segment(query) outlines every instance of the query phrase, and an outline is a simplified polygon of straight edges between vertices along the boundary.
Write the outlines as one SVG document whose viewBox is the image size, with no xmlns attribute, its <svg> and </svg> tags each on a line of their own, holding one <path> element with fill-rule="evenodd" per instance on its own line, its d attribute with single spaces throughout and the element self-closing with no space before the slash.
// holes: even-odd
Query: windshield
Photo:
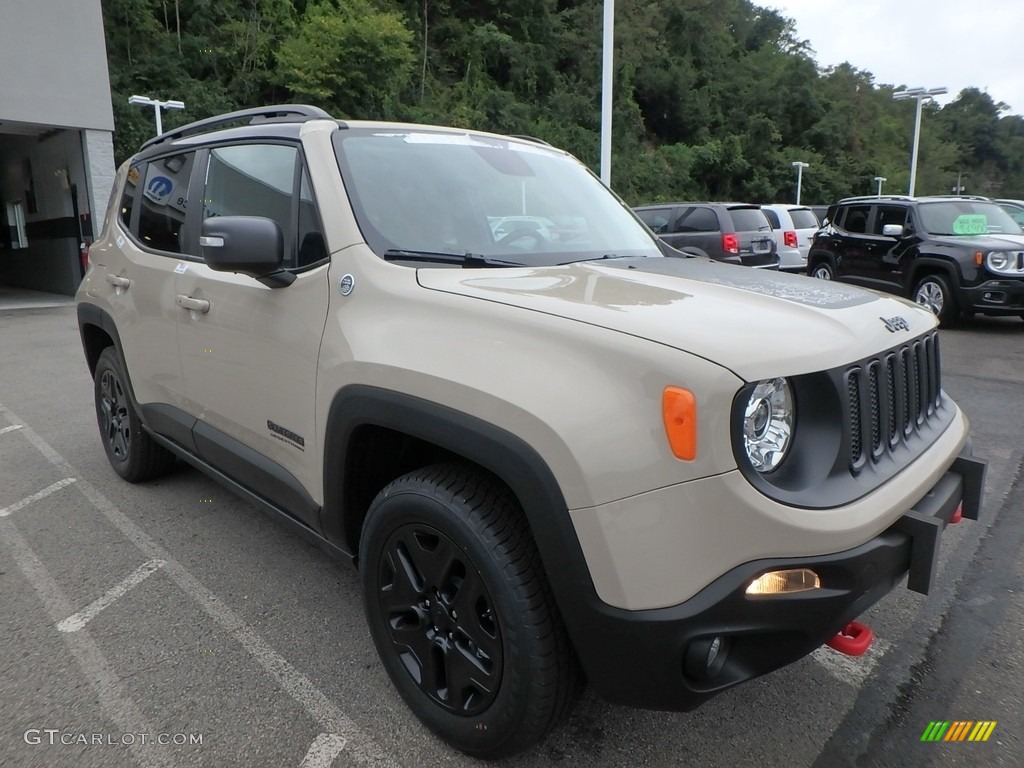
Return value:
<svg viewBox="0 0 1024 768">
<path fill-rule="evenodd" d="M 922 224 L 927 232 L 934 235 L 951 236 L 973 236 L 989 234 L 1022 234 L 1021 227 L 1004 211 L 993 203 L 982 201 L 957 200 L 925 203 L 920 204 L 918 210 Z"/>
<path fill-rule="evenodd" d="M 541 145 L 495 138 L 409 128 L 378 130 L 352 128 L 334 133 L 335 150 L 356 219 L 369 246 L 382 257 L 400 260 L 402 253 L 419 253 L 419 267 L 432 254 L 486 257 L 504 264 L 537 266 L 614 256 L 661 256 L 655 241 L 638 221 L 583 165 L 564 153 Z M 438 263 L 452 263 L 452 259 L 438 258 Z"/>
</svg>

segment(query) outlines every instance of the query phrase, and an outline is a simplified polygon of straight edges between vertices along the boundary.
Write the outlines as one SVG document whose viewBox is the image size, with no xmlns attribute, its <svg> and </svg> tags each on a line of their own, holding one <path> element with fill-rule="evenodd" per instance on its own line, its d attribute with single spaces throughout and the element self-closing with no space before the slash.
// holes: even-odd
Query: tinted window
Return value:
<svg viewBox="0 0 1024 768">
<path fill-rule="evenodd" d="M 677 219 L 673 228 L 674 232 L 716 232 L 720 230 L 717 216 L 712 209 L 704 207 L 690 207 L 684 208 Z"/>
<path fill-rule="evenodd" d="M 643 222 L 657 234 L 663 234 L 667 232 L 671 209 L 655 209 L 653 210 L 641 210 L 636 212 Z"/>
<path fill-rule="evenodd" d="M 867 229 L 868 218 L 870 211 L 870 205 L 861 205 L 857 206 L 850 206 L 845 209 L 845 213 L 839 224 L 847 231 L 853 233 L 865 233 Z"/>
<path fill-rule="evenodd" d="M 778 214 L 774 210 L 768 209 L 762 209 L 762 211 L 769 222 L 774 229 L 780 229 L 781 225 Z"/>
<path fill-rule="evenodd" d="M 304 168 L 301 178 L 298 213 L 298 249 L 296 266 L 301 267 L 309 265 L 326 258 L 328 254 L 325 241 L 307 173 Z"/>
<path fill-rule="evenodd" d="M 900 206 L 885 206 L 879 205 L 876 210 L 876 216 L 875 221 L 872 227 L 872 233 L 881 235 L 885 225 L 895 224 L 906 227 L 907 219 L 907 209 Z"/>
<path fill-rule="evenodd" d="M 759 231 L 767 231 L 771 228 L 764 212 L 760 209 L 744 209 L 731 209 L 730 212 L 735 230 L 738 232 Z"/>
<path fill-rule="evenodd" d="M 218 216 L 258 216 L 275 220 L 281 229 L 285 244 L 285 265 L 294 265 L 295 249 L 291 224 L 292 203 L 298 151 L 295 146 L 254 144 L 223 147 L 211 149 L 203 205 L 203 219 Z"/>
<path fill-rule="evenodd" d="M 810 209 L 794 209 L 789 212 L 794 224 L 795 228 L 800 229 L 817 229 L 819 225 L 818 219 Z"/>
<path fill-rule="evenodd" d="M 183 253 L 187 246 L 184 230 L 189 184 L 195 154 L 190 152 L 170 156 L 150 161 L 145 168 L 145 177 L 139 202 L 138 238 L 145 245 L 154 249 L 172 253 Z"/>
</svg>

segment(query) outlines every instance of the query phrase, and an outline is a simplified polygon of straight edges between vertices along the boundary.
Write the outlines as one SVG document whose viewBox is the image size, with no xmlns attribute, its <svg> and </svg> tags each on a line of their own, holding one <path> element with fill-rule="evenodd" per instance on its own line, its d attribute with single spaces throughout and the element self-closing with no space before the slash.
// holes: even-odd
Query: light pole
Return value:
<svg viewBox="0 0 1024 768">
<path fill-rule="evenodd" d="M 802 175 L 803 169 L 809 167 L 809 163 L 798 161 L 794 161 L 790 164 L 797 169 L 796 205 L 800 205 L 802 181 Z"/>
<path fill-rule="evenodd" d="M 887 181 L 886 177 L 876 176 L 874 179 L 878 186 L 877 192 L 877 196 L 881 198 L 882 190 L 882 184 Z"/>
<path fill-rule="evenodd" d="M 145 96 L 131 95 L 128 100 L 129 105 L 140 105 L 153 106 L 155 109 L 156 132 L 158 136 L 163 134 L 162 125 L 162 120 L 161 109 L 184 109 L 185 105 L 184 102 L 177 100 L 162 101 Z"/>
<path fill-rule="evenodd" d="M 600 180 L 610 188 L 611 178 L 611 160 L 613 81 L 614 17 L 614 0 L 604 0 L 603 15 L 602 64 L 602 99 L 600 137 Z"/>
<path fill-rule="evenodd" d="M 916 99 L 916 109 L 915 124 L 913 142 L 910 179 L 908 195 L 913 197 L 915 192 L 916 175 L 920 134 L 922 107 L 924 100 L 931 100 L 934 96 L 944 94 L 948 92 L 947 88 L 943 87 L 928 89 L 919 87 L 902 90 L 893 94 L 893 100 Z"/>
</svg>

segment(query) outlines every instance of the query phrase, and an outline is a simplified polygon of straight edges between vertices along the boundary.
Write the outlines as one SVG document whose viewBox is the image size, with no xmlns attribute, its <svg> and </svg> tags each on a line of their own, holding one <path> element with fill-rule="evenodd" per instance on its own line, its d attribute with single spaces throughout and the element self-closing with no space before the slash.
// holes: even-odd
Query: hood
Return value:
<svg viewBox="0 0 1024 768">
<path fill-rule="evenodd" d="M 701 258 L 622 258 L 548 267 L 474 270 L 458 269 L 418 269 L 418 281 L 424 288 L 505 304 L 574 320 L 668 345 L 723 365 L 748 381 L 782 375 L 794 375 L 836 367 L 893 347 L 936 326 L 931 312 L 902 299 L 814 278 L 717 263 Z"/>
<path fill-rule="evenodd" d="M 1024 236 L 1007 234 L 993 234 L 991 235 L 963 236 L 949 235 L 931 235 L 932 241 L 956 247 L 985 251 L 993 251 L 1008 250 L 1017 251 L 1024 250 Z"/>
</svg>

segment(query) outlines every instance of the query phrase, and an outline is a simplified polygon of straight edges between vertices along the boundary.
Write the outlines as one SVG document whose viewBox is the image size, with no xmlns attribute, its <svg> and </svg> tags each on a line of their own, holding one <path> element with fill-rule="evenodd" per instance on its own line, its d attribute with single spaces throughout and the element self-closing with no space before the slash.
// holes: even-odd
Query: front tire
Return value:
<svg viewBox="0 0 1024 768">
<path fill-rule="evenodd" d="M 360 564 L 366 616 L 380 659 L 403 699 L 421 721 L 447 743 L 471 755 L 493 759 L 514 754 L 540 741 L 569 713 L 581 686 L 581 677 L 533 541 L 513 494 L 495 478 L 475 468 L 446 463 L 414 471 L 390 483 L 377 495 L 368 512 L 361 537 Z"/>
<path fill-rule="evenodd" d="M 135 483 L 154 478 L 170 470 L 175 460 L 173 454 L 156 444 L 141 426 L 141 421 L 133 406 L 128 393 L 127 381 L 114 348 L 109 346 L 103 350 L 98 359 L 94 374 L 94 396 L 98 424 L 105 451 L 113 469 L 126 481 Z"/>
<path fill-rule="evenodd" d="M 917 283 L 914 289 L 912 298 L 916 303 L 929 309 L 936 315 L 942 325 L 950 325 L 959 315 L 955 297 L 948 281 L 943 275 L 933 274 L 921 278 Z"/>
</svg>

